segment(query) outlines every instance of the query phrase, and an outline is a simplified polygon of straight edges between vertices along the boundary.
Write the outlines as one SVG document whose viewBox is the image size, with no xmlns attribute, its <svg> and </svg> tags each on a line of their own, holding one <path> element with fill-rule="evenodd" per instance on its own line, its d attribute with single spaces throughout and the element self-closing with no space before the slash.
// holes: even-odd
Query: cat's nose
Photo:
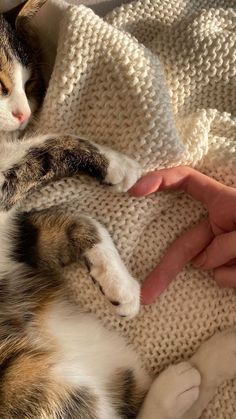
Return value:
<svg viewBox="0 0 236 419">
<path fill-rule="evenodd" d="M 30 114 L 25 114 L 21 112 L 12 112 L 12 115 L 19 120 L 20 123 L 22 123 L 28 120 L 30 116 Z"/>
</svg>

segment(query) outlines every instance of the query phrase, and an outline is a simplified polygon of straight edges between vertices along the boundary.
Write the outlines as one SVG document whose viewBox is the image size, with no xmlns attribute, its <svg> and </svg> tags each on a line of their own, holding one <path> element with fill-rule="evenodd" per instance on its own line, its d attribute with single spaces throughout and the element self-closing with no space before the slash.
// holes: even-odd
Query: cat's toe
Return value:
<svg viewBox="0 0 236 419">
<path fill-rule="evenodd" d="M 97 282 L 99 283 L 100 290 L 110 303 L 113 309 L 119 316 L 128 318 L 128 319 L 132 318 L 138 314 L 140 307 L 140 283 L 132 277 L 123 264 L 112 264 L 112 260 L 108 260 L 106 264 L 91 267 L 90 272 L 91 277 Z"/>
<path fill-rule="evenodd" d="M 138 282 L 134 279 L 130 277 L 129 282 L 125 287 L 123 286 L 118 289 L 116 288 L 107 290 L 106 295 L 108 299 L 112 305 L 114 310 L 116 314 L 127 319 L 130 319 L 134 317 L 138 314 L 140 307 L 140 286 Z"/>
<path fill-rule="evenodd" d="M 134 317 L 138 314 L 140 307 L 140 288 L 138 284 L 133 288 L 132 295 L 131 293 L 129 297 L 126 296 L 125 300 L 121 298 L 121 302 L 117 307 L 116 305 L 115 310 L 118 315 L 127 319 L 130 319 Z"/>
</svg>

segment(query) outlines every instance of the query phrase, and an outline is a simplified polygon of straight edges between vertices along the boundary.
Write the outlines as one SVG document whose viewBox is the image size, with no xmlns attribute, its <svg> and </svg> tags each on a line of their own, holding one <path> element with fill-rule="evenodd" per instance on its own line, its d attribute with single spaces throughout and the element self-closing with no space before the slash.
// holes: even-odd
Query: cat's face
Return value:
<svg viewBox="0 0 236 419">
<path fill-rule="evenodd" d="M 32 114 L 35 110 L 37 106 L 37 103 L 34 91 L 36 87 L 37 76 L 30 56 L 30 52 L 24 44 L 19 38 L 16 33 L 5 20 L 1 14 L 0 17 L 0 131 L 12 131 L 24 129 L 30 120 Z"/>
</svg>

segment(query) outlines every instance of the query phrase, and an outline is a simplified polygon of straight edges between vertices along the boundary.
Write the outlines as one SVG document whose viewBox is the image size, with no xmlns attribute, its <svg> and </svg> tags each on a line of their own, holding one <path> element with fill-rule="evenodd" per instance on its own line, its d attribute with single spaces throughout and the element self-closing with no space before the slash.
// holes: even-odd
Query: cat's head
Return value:
<svg viewBox="0 0 236 419">
<path fill-rule="evenodd" d="M 17 10 L 16 18 L 14 15 L 15 22 L 12 22 L 12 16 L 0 14 L 0 131 L 14 131 L 25 128 L 39 104 L 43 94 L 43 83 L 39 73 L 39 69 L 36 60 L 35 52 L 27 43 L 31 33 L 27 34 L 26 30 L 22 31 L 17 30 L 20 19 L 25 23 L 27 20 L 23 13 L 24 8 L 29 16 L 32 8 L 35 13 L 35 0 L 29 0 L 20 11 Z"/>
</svg>

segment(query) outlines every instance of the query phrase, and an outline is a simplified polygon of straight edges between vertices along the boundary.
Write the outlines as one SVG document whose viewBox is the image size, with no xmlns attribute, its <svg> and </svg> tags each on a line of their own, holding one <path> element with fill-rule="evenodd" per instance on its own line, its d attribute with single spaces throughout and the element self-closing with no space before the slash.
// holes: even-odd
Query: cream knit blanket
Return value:
<svg viewBox="0 0 236 419">
<path fill-rule="evenodd" d="M 41 28 L 41 34 L 47 59 L 53 63 L 52 47 L 58 44 L 54 66 L 38 126 L 40 131 L 67 132 L 77 133 L 130 155 L 140 161 L 145 170 L 182 164 L 190 164 L 229 185 L 236 185 L 236 126 L 234 117 L 236 105 L 236 0 L 140 0 L 117 9 L 103 20 L 84 6 L 69 6 L 61 1 L 52 0 L 45 6 Z M 129 322 L 113 317 L 110 307 L 93 284 L 85 268 L 76 266 L 66 272 L 73 297 L 79 300 L 83 307 L 95 313 L 107 325 L 123 334 L 140 354 L 147 369 L 152 372 L 158 372 L 172 362 L 180 361 L 193 353 L 202 341 L 218 330 L 236 323 L 236 297 L 234 291 L 219 289 L 212 279 L 211 273 L 203 273 L 188 265 L 154 305 L 142 308 L 139 317 Z M 171 241 L 205 214 L 203 208 L 186 195 L 161 193 L 146 199 L 135 200 L 125 195 L 119 195 L 87 178 L 62 180 L 31 196 L 26 206 L 40 207 L 63 203 L 73 211 L 78 209 L 87 212 L 107 226 L 128 268 L 141 281 L 156 264 Z M 236 382 L 231 382 L 221 388 L 203 418 L 230 419 L 236 411 Z"/>
</svg>

